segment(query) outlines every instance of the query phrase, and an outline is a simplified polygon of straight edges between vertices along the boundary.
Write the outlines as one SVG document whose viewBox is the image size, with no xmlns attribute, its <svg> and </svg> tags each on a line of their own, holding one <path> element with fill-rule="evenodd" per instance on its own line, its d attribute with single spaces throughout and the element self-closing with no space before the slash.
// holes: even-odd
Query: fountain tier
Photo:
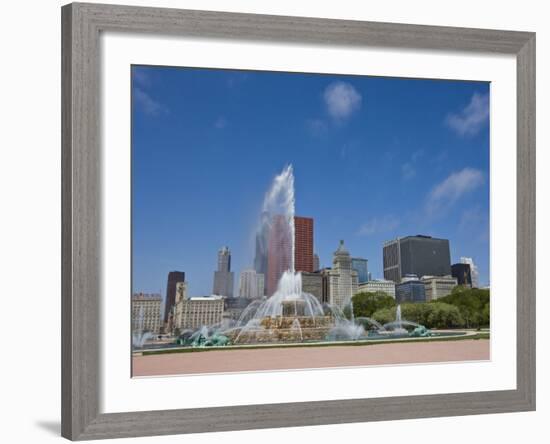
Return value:
<svg viewBox="0 0 550 444">
<path fill-rule="evenodd" d="M 246 318 L 239 319 L 237 327 L 231 333 L 232 342 L 236 344 L 274 342 L 287 342 L 314 340 L 324 340 L 334 323 L 333 316 L 325 315 L 322 305 L 313 295 L 302 292 L 301 274 L 290 271 L 286 271 L 281 277 L 277 290 L 274 295 L 255 306 L 253 311 L 246 311 Z"/>
</svg>

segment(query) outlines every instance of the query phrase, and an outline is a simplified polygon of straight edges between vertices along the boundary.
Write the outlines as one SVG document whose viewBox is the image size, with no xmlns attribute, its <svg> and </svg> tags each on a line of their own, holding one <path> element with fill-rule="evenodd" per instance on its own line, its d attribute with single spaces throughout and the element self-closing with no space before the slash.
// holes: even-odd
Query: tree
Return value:
<svg viewBox="0 0 550 444">
<path fill-rule="evenodd" d="M 394 321 L 396 316 L 396 310 L 393 308 L 383 308 L 373 313 L 371 317 L 381 324 L 385 324 Z"/>
<path fill-rule="evenodd" d="M 454 328 L 464 326 L 464 320 L 461 315 L 459 309 L 455 306 L 444 303 L 435 303 L 426 305 L 431 307 L 430 313 L 429 313 L 426 326 L 430 328 Z"/>
<path fill-rule="evenodd" d="M 450 294 L 431 303 L 438 303 L 443 302 L 457 307 L 464 321 L 466 328 L 486 326 L 490 325 L 490 292 L 486 289 L 469 288 L 464 286 L 456 286 Z"/>
<path fill-rule="evenodd" d="M 430 328 L 429 319 L 432 309 L 428 304 L 422 303 L 407 303 L 401 305 L 402 318 L 425 326 Z"/>
<path fill-rule="evenodd" d="M 381 291 L 375 292 L 364 292 L 354 295 L 352 299 L 354 315 L 356 317 L 371 317 L 377 311 L 382 309 L 395 307 L 396 304 L 394 299 L 386 293 Z"/>
</svg>

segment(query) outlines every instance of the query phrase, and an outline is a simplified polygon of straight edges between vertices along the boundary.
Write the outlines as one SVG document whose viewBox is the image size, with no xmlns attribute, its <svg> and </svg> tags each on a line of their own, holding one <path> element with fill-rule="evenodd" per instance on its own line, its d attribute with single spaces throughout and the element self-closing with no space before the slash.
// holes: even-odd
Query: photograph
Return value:
<svg viewBox="0 0 550 444">
<path fill-rule="evenodd" d="M 550 76 L 550 29 L 542 2 L 527 1 L 517 5 L 466 0 L 450 12 L 436 1 L 336 2 L 182 0 L 64 1 L 5 2 L 2 32 L 6 60 L 1 160 L 4 301 L 3 442 L 14 444 L 123 440 L 130 444 L 182 443 L 271 444 L 311 442 L 444 440 L 444 444 L 522 443 L 528 434 L 545 436 L 550 410 L 550 392 L 543 376 L 550 372 L 550 338 L 541 320 L 550 308 L 550 298 L 536 296 L 547 258 L 550 175 L 544 172 L 550 160 L 550 137 L 545 130 Z"/>
<path fill-rule="evenodd" d="M 474 361 L 490 360 L 490 82 L 136 65 L 131 66 L 132 310 L 132 377 Z"/>
<path fill-rule="evenodd" d="M 125 444 L 281 444 L 306 443 L 442 441 L 446 444 L 522 444 L 528 436 L 546 436 L 550 407 L 550 386 L 543 375 L 550 373 L 550 338 L 542 321 L 550 309 L 550 298 L 535 296 L 543 286 L 550 238 L 550 202 L 544 190 L 550 189 L 550 136 L 545 124 L 549 117 L 550 31 L 546 3 L 528 0 L 519 4 L 465 0 L 451 9 L 436 1 L 336 2 L 181 0 L 35 1 L 3 3 L 3 116 L 1 160 L 3 333 L 2 443 L 121 442 Z"/>
</svg>

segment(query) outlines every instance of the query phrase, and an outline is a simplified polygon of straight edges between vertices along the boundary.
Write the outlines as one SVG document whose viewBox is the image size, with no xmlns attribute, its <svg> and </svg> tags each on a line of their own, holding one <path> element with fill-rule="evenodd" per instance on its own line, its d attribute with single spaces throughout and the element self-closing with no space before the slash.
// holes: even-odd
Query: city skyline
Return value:
<svg viewBox="0 0 550 444">
<path fill-rule="evenodd" d="M 488 106 L 488 83 L 466 82 L 209 70 L 133 67 L 133 77 L 133 291 L 163 292 L 168 271 L 184 270 L 191 295 L 210 295 L 217 251 L 225 244 L 232 250 L 232 268 L 236 274 L 254 266 L 254 236 L 263 195 L 275 173 L 288 163 L 294 164 L 296 179 L 296 213 L 315 220 L 314 253 L 319 255 L 321 267 L 330 266 L 337 241 L 344 239 L 352 256 L 366 258 L 373 278 L 382 278 L 382 246 L 385 241 L 409 235 L 423 234 L 450 239 L 452 263 L 458 263 L 461 257 L 472 257 L 479 269 L 480 285 L 488 284 L 489 246 L 488 242 L 489 174 L 488 123 L 484 113 Z M 281 90 L 290 94 L 281 98 Z"/>
</svg>

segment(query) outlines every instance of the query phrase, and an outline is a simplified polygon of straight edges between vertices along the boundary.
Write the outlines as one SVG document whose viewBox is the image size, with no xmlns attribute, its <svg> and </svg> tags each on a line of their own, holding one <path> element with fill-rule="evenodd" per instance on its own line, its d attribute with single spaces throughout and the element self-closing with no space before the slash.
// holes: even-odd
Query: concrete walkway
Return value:
<svg viewBox="0 0 550 444">
<path fill-rule="evenodd" d="M 319 368 L 424 363 L 462 361 L 490 360 L 490 340 L 469 340 L 465 339 L 456 341 L 445 341 L 398 343 L 382 343 L 365 346 L 341 346 L 319 347 L 252 349 L 213 350 L 206 352 L 161 354 L 155 355 L 133 356 L 133 376 L 147 376 L 218 373 Z"/>
</svg>

